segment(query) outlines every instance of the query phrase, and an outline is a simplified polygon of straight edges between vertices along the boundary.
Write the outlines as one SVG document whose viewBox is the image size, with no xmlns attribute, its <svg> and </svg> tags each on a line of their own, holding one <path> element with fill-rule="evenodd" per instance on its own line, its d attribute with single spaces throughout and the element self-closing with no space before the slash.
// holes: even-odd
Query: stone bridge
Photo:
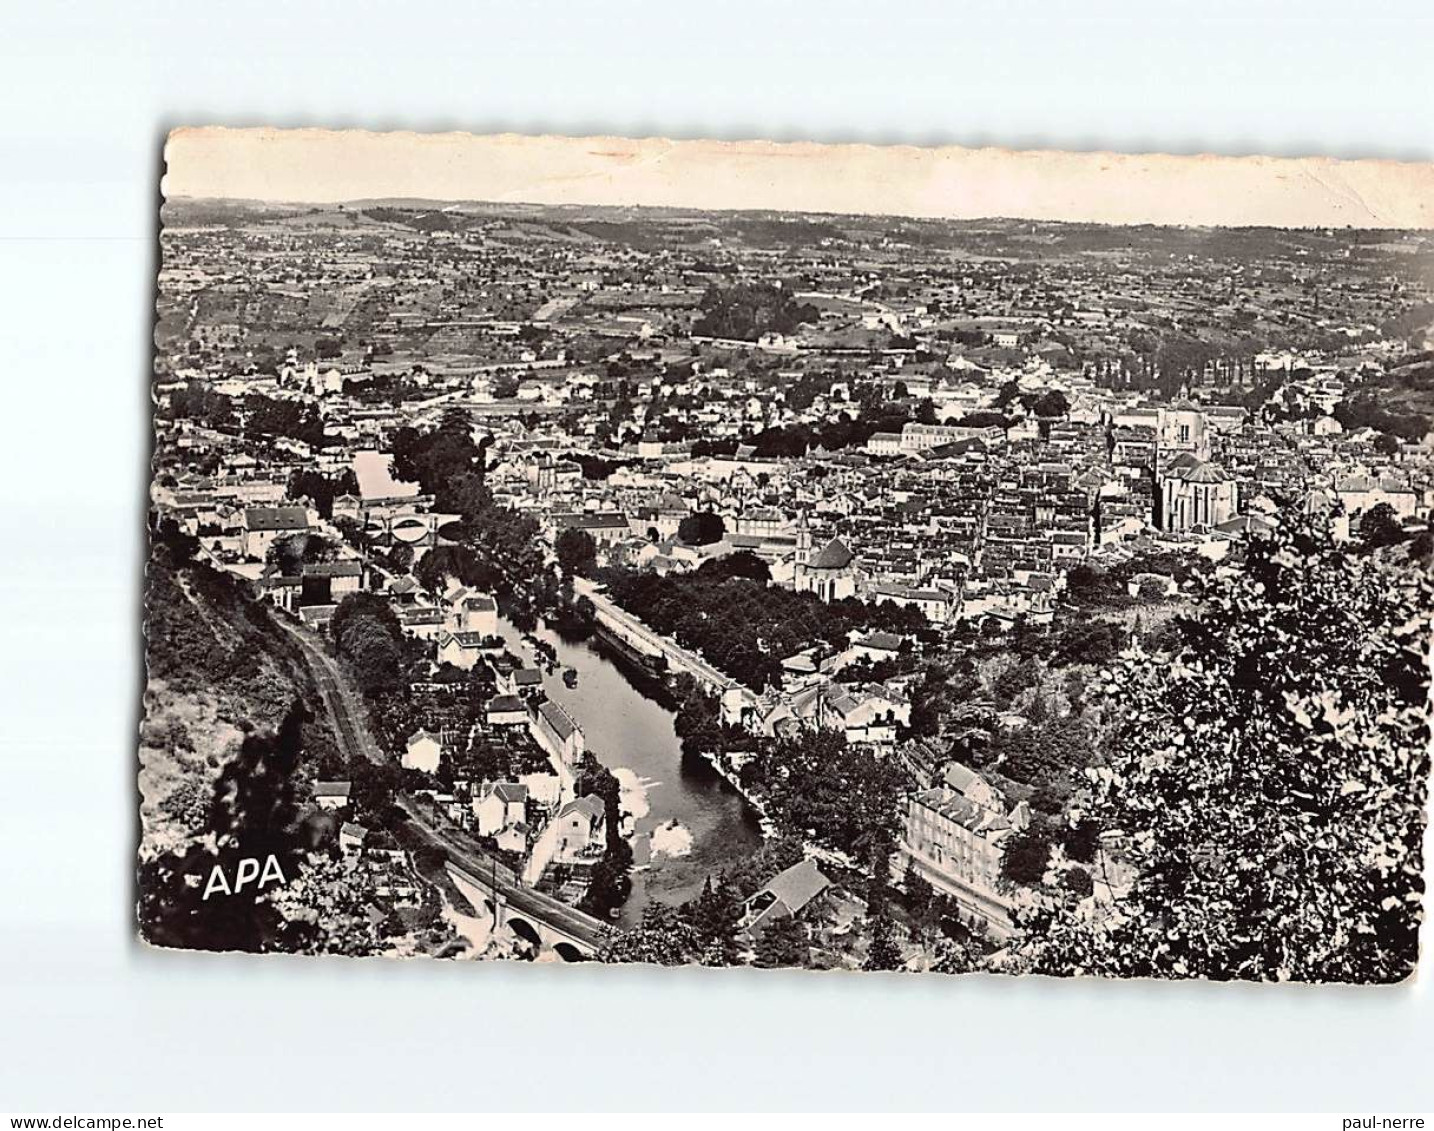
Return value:
<svg viewBox="0 0 1434 1131">
<path fill-rule="evenodd" d="M 456 886 L 478 911 L 493 916 L 495 928 L 507 927 L 540 951 L 550 951 L 567 962 L 581 962 L 593 957 L 612 932 L 606 924 L 557 900 L 525 888 L 515 887 L 503 877 L 484 876 L 450 860 L 447 869 Z"/>
</svg>

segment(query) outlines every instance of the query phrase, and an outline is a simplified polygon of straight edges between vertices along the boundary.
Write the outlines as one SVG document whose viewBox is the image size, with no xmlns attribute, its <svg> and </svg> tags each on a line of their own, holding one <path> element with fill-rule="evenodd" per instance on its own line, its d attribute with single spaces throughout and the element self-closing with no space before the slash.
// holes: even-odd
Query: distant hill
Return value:
<svg viewBox="0 0 1434 1131">
<path fill-rule="evenodd" d="M 1184 227 L 1035 221 L 999 217 L 957 220 L 759 210 L 724 211 L 642 206 L 574 205 L 391 198 L 360 199 L 339 204 L 310 204 L 176 198 L 165 202 L 164 223 L 176 225 L 221 224 L 232 226 L 284 220 L 349 227 L 371 222 L 402 225 L 417 231 L 456 230 L 498 219 L 547 227 L 547 238 L 572 239 L 574 234 L 631 247 L 675 246 L 710 238 L 762 248 L 817 246 L 823 241 L 886 242 L 1021 260 L 1063 255 L 1124 254 L 1136 256 L 1241 260 L 1296 258 L 1308 263 L 1328 257 L 1348 258 L 1392 251 L 1425 256 L 1434 251 L 1431 233 L 1371 230 Z M 528 238 L 542 238 L 541 227 L 525 231 Z"/>
</svg>

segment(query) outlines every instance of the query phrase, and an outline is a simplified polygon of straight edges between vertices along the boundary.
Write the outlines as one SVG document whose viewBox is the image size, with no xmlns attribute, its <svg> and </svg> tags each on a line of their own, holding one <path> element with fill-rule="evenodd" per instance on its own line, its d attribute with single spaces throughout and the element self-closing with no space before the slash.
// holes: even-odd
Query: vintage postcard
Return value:
<svg viewBox="0 0 1434 1131">
<path fill-rule="evenodd" d="M 1434 167 L 1386 162 L 194 128 L 167 142 L 153 373 L 154 446 L 144 630 L 148 678 L 139 748 L 138 932 L 158 947 L 359 956 L 1375 983 L 1413 975 L 1423 903 L 1434 475 Z"/>
</svg>

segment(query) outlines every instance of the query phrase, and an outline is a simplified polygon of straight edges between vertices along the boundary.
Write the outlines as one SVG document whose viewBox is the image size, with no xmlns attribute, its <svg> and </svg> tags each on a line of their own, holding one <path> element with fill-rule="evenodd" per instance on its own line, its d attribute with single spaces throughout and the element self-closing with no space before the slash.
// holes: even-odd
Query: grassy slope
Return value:
<svg viewBox="0 0 1434 1131">
<path fill-rule="evenodd" d="M 146 654 L 148 677 L 140 734 L 141 856 L 147 858 L 179 846 L 202 827 L 216 779 L 241 742 L 246 730 L 277 725 L 295 698 L 303 699 L 313 716 L 305 726 L 305 763 L 309 768 L 334 745 L 312 681 L 293 644 L 273 620 L 270 610 L 252 600 L 234 580 L 200 563 L 177 567 L 162 545 L 152 555 L 146 583 Z"/>
</svg>

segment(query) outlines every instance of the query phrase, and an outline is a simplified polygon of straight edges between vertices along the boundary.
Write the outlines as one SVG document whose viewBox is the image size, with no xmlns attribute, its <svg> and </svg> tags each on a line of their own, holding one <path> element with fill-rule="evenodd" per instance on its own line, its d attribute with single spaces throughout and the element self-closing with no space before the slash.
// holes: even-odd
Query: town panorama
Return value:
<svg viewBox="0 0 1434 1131">
<path fill-rule="evenodd" d="M 248 951 L 842 969 L 1387 982 L 1412 974 L 1421 906 L 1434 402 L 1434 241 L 1427 232 L 1183 228 L 385 200 L 316 205 L 172 199 L 164 205 L 153 383 L 155 439 L 146 594 L 147 687 L 140 756 L 139 931 L 156 946 Z"/>
</svg>

